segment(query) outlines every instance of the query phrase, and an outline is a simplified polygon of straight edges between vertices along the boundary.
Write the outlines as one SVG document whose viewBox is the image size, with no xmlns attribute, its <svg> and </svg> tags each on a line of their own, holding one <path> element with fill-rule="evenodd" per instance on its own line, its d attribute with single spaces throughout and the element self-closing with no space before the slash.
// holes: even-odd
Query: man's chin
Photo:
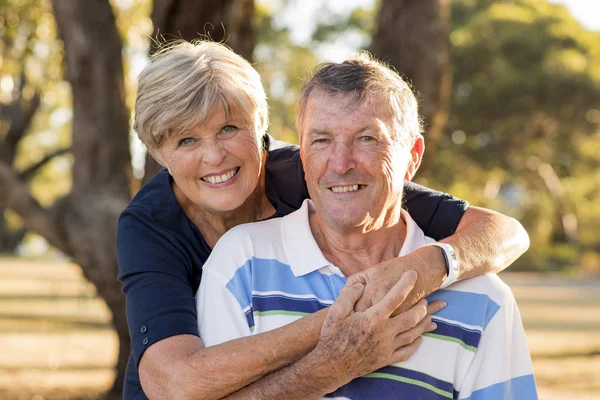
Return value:
<svg viewBox="0 0 600 400">
<path fill-rule="evenodd" d="M 328 227 L 338 230 L 343 230 L 356 228 L 360 226 L 365 220 L 364 216 L 360 217 L 351 215 L 342 211 L 340 213 L 330 212 L 324 212 L 321 217 Z"/>
</svg>

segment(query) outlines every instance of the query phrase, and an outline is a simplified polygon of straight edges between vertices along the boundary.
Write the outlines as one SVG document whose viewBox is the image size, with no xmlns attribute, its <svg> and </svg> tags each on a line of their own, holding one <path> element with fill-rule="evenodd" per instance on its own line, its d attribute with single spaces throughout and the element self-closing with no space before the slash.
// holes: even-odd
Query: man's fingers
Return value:
<svg viewBox="0 0 600 400">
<path fill-rule="evenodd" d="M 437 300 L 427 305 L 427 312 L 429 315 L 433 315 L 441 310 L 447 306 L 446 302 L 442 300 Z"/>
<path fill-rule="evenodd" d="M 414 341 L 424 333 L 430 332 L 436 329 L 437 325 L 433 322 L 428 314 L 424 319 L 419 322 L 416 326 L 406 331 L 401 333 L 394 338 L 394 346 L 398 349 L 411 343 Z"/>
<path fill-rule="evenodd" d="M 402 362 L 407 361 L 416 351 L 422 342 L 422 339 L 419 335 L 413 342 L 408 345 L 399 348 L 392 353 L 390 364 Z"/>
<path fill-rule="evenodd" d="M 427 303 L 425 299 L 422 299 L 416 304 L 408 310 L 401 314 L 397 316 L 390 318 L 390 322 L 395 334 L 397 335 L 407 331 L 417 326 L 424 318 L 428 317 L 427 310 Z"/>
<path fill-rule="evenodd" d="M 415 271 L 410 270 L 404 273 L 401 278 L 383 298 L 383 299 L 370 309 L 378 315 L 383 314 L 386 318 L 390 316 L 399 305 L 403 303 L 414 287 L 418 276 Z"/>
<path fill-rule="evenodd" d="M 331 318 L 341 319 L 349 315 L 354 309 L 356 303 L 363 293 L 364 285 L 359 283 L 357 283 L 351 286 L 347 286 L 342 289 L 339 296 L 330 308 L 329 307 L 328 315 L 331 314 Z"/>
</svg>

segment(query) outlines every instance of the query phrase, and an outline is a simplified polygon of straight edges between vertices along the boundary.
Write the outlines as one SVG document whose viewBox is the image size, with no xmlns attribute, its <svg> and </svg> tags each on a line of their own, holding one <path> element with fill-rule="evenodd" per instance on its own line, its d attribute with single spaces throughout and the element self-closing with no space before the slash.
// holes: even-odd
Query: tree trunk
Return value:
<svg viewBox="0 0 600 400">
<path fill-rule="evenodd" d="M 129 181 L 131 174 L 131 166 L 128 141 L 129 123 L 129 111 L 126 107 L 122 61 L 122 43 L 117 30 L 115 18 L 108 0 L 81 1 L 77 0 L 53 0 L 52 4 L 60 36 L 64 43 L 68 79 L 72 87 L 73 127 L 73 141 L 72 149 L 74 160 L 72 192 L 65 198 L 58 201 L 52 211 L 53 219 L 60 222 L 60 235 L 64 241 L 62 250 L 69 254 L 82 269 L 85 277 L 95 285 L 99 294 L 106 302 L 112 313 L 112 321 L 119 337 L 120 345 L 114 385 L 109 393 L 109 398 L 121 398 L 125 369 L 129 352 L 129 337 L 125 312 L 125 300 L 116 277 L 118 273 L 115 244 L 117 218 L 129 201 Z"/>
<path fill-rule="evenodd" d="M 177 39 L 183 39 L 189 41 L 202 38 L 224 43 L 247 60 L 251 60 L 256 42 L 256 29 L 253 23 L 255 8 L 254 0 L 206 0 L 200 1 L 174 0 L 154 0 L 151 18 L 154 26 L 150 50 L 150 54 L 153 54 L 161 43 Z M 146 160 L 143 182 L 147 182 L 162 168 L 148 153 Z"/>
<path fill-rule="evenodd" d="M 40 95 L 36 92 L 30 99 L 23 95 L 26 81 L 24 69 L 20 75 L 19 85 L 13 92 L 13 100 L 7 104 L 0 104 L 0 120 L 9 121 L 9 127 L 0 146 L 0 161 L 8 166 L 12 166 L 17 152 L 17 148 L 25 135 L 40 104 Z M 12 232 L 7 229 L 7 222 L 4 215 L 5 208 L 0 205 L 0 253 L 14 253 L 16 249 L 26 234 L 26 230 L 22 229 L 15 232 Z M 10 47 L 4 42 L 4 46 Z"/>
<path fill-rule="evenodd" d="M 33 198 L 26 183 L 28 173 L 18 174 L 7 161 L 7 137 L 0 145 L 0 206 L 12 209 L 22 217 L 25 228 L 41 235 L 52 245 L 71 257 L 82 269 L 84 276 L 95 285 L 98 293 L 106 302 L 112 313 L 112 321 L 119 338 L 119 353 L 115 381 L 107 397 L 116 399 L 122 397 L 123 382 L 130 346 L 130 342 L 125 313 L 125 298 L 121 292 L 121 284 L 116 280 L 118 269 L 114 242 L 118 217 L 129 201 L 129 183 L 131 176 L 131 164 L 128 145 L 129 113 L 125 102 L 124 81 L 121 52 L 122 46 L 109 0 L 51 0 L 59 33 L 64 45 L 67 75 L 72 91 L 73 113 L 71 150 L 74 160 L 72 191 L 69 195 L 56 201 L 52 209 L 45 209 Z M 195 38 L 207 21 L 220 28 L 223 21 L 226 30 L 225 34 L 217 29 L 210 34 L 213 39 L 225 41 L 244 56 L 249 58 L 254 47 L 255 35 L 251 24 L 254 7 L 253 0 L 235 0 L 194 2 L 158 0 L 152 17 L 162 35 L 171 31 L 186 39 Z"/>
<path fill-rule="evenodd" d="M 383 0 L 377 16 L 377 29 L 372 41 L 370 51 L 379 59 L 390 63 L 404 77 L 412 84 L 420 99 L 420 114 L 425 124 L 425 139 L 427 150 L 422 168 L 427 170 L 427 159 L 432 157 L 447 120 L 451 86 L 451 78 L 449 52 L 450 12 L 450 0 Z"/>
</svg>

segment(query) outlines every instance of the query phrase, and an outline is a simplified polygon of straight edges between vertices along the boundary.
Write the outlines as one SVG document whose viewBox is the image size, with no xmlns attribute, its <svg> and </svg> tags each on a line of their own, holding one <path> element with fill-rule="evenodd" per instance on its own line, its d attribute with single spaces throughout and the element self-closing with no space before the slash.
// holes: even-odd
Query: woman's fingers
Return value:
<svg viewBox="0 0 600 400">
<path fill-rule="evenodd" d="M 373 305 L 369 310 L 377 315 L 380 315 L 387 318 L 404 302 L 413 289 L 418 277 L 417 273 L 411 270 L 404 273 L 401 278 L 383 298 L 378 303 Z"/>
<path fill-rule="evenodd" d="M 364 285 L 359 283 L 356 283 L 351 286 L 347 286 L 341 289 L 339 296 L 329 309 L 327 319 L 343 319 L 352 313 L 356 303 L 363 293 Z"/>
<path fill-rule="evenodd" d="M 427 313 L 431 315 L 432 315 L 440 311 L 447 306 L 446 302 L 442 300 L 437 300 L 433 302 L 432 302 L 427 305 Z"/>
</svg>

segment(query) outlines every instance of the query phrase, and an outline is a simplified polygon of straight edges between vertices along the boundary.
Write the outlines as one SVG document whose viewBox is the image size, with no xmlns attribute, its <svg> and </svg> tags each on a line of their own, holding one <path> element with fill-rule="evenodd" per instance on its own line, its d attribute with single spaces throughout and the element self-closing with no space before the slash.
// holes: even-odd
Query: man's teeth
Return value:
<svg viewBox="0 0 600 400">
<path fill-rule="evenodd" d="M 345 186 L 335 186 L 330 189 L 335 193 L 339 193 L 356 191 L 359 189 L 359 185 L 357 184 L 353 185 Z"/>
<path fill-rule="evenodd" d="M 235 169 L 221 175 L 206 176 L 201 179 L 212 184 L 221 183 L 226 181 L 230 179 L 237 173 L 237 169 Z"/>
</svg>

